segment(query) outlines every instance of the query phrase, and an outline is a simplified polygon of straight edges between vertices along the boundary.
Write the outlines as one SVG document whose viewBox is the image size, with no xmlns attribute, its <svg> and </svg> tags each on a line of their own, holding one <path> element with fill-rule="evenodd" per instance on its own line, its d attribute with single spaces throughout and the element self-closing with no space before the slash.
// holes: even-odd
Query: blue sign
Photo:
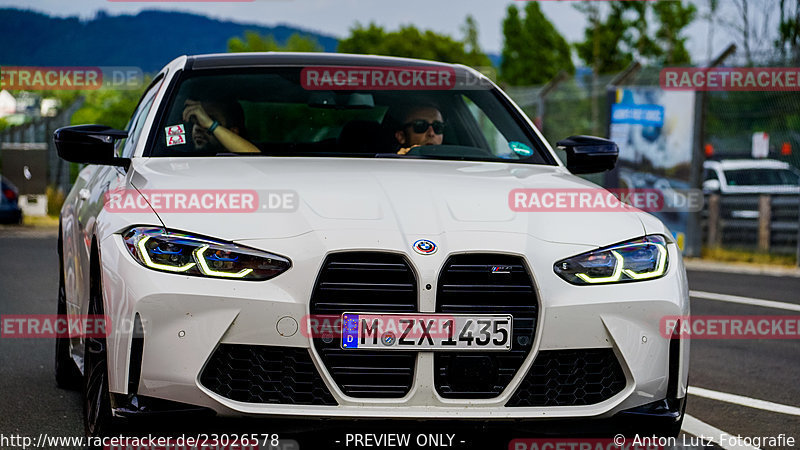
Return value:
<svg viewBox="0 0 800 450">
<path fill-rule="evenodd" d="M 664 107 L 660 105 L 642 105 L 620 104 L 614 104 L 612 107 L 612 117 L 611 122 L 615 124 L 629 124 L 660 127 L 664 125 Z"/>
<path fill-rule="evenodd" d="M 358 348 L 358 327 L 359 315 L 350 315 L 344 314 L 342 322 L 342 348 Z"/>
</svg>

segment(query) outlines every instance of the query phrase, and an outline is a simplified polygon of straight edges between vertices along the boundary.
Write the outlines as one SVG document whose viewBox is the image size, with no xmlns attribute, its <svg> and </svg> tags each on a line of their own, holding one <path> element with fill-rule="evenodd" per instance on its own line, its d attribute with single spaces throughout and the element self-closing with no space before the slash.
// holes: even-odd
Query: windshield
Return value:
<svg viewBox="0 0 800 450">
<path fill-rule="evenodd" d="M 796 186 L 800 185 L 800 175 L 788 169 L 744 169 L 742 170 L 725 170 L 725 176 L 728 186 Z"/>
<path fill-rule="evenodd" d="M 228 156 L 233 155 L 266 156 L 383 157 L 449 159 L 556 164 L 550 154 L 517 114 L 505 106 L 498 93 L 486 85 L 416 89 L 401 89 L 382 86 L 351 87 L 345 90 L 309 86 L 304 68 L 272 68 L 194 73 L 183 79 L 172 98 L 149 156 Z M 393 68 L 372 68 L 377 71 L 397 71 Z"/>
</svg>

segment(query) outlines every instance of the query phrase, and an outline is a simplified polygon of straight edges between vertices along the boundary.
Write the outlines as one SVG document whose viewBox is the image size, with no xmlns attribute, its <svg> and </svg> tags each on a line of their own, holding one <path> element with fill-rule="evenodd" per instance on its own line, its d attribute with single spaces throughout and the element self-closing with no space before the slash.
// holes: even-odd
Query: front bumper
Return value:
<svg viewBox="0 0 800 450">
<path fill-rule="evenodd" d="M 108 339 L 110 391 L 117 394 L 133 394 L 207 408 L 222 416 L 247 416 L 388 419 L 466 419 L 475 420 L 612 418 L 619 413 L 668 398 L 685 399 L 688 368 L 688 340 L 672 344 L 658 332 L 662 316 L 688 315 L 688 289 L 682 263 L 675 244 L 669 244 L 670 266 L 666 276 L 656 280 L 621 285 L 580 287 L 569 285 L 552 272 L 552 262 L 587 249 L 583 246 L 550 243 L 511 233 L 492 237 L 493 252 L 521 256 L 532 274 L 539 308 L 531 351 L 504 390 L 494 398 L 444 398 L 434 387 L 434 354 L 421 351 L 415 358 L 411 390 L 400 398 L 361 398 L 347 395 L 334 380 L 310 338 L 301 332 L 286 334 L 286 321 L 301 324 L 308 313 L 313 284 L 328 253 L 344 249 L 363 249 L 364 238 L 349 243 L 346 233 L 308 234 L 287 239 L 247 242 L 243 244 L 291 256 L 294 268 L 271 281 L 259 282 L 208 279 L 156 272 L 140 266 L 129 255 L 118 235 L 113 235 L 101 243 L 105 307 L 112 321 L 112 334 Z M 254 403 L 232 400 L 208 388 L 201 380 L 203 372 L 215 352 L 226 346 L 282 347 L 306 356 L 309 368 L 320 378 L 314 388 L 320 396 L 329 395 L 330 403 L 319 404 Z M 601 351 L 614 355 L 624 378 L 624 385 L 601 401 L 563 406 L 508 406 L 526 381 L 526 376 L 541 355 L 563 352 Z M 444 250 L 474 248 L 474 235 L 438 237 L 442 245 L 438 255 L 421 256 L 413 254 L 400 242 L 388 251 L 405 254 L 418 279 L 420 312 L 435 312 L 435 291 L 421 288 L 436 283 L 444 260 L 451 254 Z M 142 352 L 133 351 L 133 323 L 138 315 L 145 330 Z M 341 247 L 318 252 L 322 242 L 341 242 Z"/>
</svg>

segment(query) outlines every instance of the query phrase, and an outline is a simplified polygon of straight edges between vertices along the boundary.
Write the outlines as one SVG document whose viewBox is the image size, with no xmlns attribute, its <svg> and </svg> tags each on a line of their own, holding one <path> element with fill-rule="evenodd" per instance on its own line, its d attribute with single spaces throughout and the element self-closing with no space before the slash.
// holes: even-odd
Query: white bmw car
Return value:
<svg viewBox="0 0 800 450">
<path fill-rule="evenodd" d="M 406 59 L 348 55 L 271 53 L 179 57 L 164 68 L 147 88 L 125 131 L 93 124 L 59 129 L 53 136 L 63 159 L 85 164 L 61 211 L 59 237 L 60 277 L 58 311 L 71 316 L 106 316 L 110 321 L 106 335 L 72 335 L 56 341 L 56 378 L 62 386 L 84 385 L 87 433 L 101 434 L 113 419 L 168 411 L 242 417 L 415 420 L 457 419 L 469 423 L 504 422 L 532 430 L 566 422 L 568 432 L 591 430 L 677 434 L 684 416 L 689 360 L 689 342 L 664 335 L 663 318 L 689 314 L 687 279 L 679 250 L 666 226 L 650 215 L 634 209 L 596 211 L 589 208 L 531 210 L 530 193 L 552 194 L 600 189 L 573 174 L 605 171 L 613 167 L 618 153 L 614 142 L 579 135 L 560 142 L 569 157 L 564 165 L 524 113 L 490 81 L 468 67 Z"/>
</svg>

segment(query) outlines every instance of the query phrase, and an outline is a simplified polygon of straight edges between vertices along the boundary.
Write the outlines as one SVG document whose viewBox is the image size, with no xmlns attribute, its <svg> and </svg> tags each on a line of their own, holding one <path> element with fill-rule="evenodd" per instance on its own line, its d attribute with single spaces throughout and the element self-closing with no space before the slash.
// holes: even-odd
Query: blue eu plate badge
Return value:
<svg viewBox="0 0 800 450">
<path fill-rule="evenodd" d="M 358 348 L 358 325 L 359 315 L 354 315 L 344 314 L 342 322 L 342 348 Z"/>
</svg>

